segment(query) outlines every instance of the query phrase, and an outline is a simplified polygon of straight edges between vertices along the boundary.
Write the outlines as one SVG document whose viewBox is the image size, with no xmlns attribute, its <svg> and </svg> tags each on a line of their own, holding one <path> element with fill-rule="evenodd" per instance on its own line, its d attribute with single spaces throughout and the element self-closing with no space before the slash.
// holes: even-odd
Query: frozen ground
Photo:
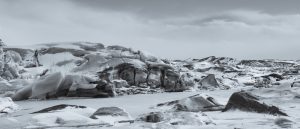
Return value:
<svg viewBox="0 0 300 129">
<path fill-rule="evenodd" d="M 211 91 L 191 92 L 169 93 L 148 94 L 142 95 L 136 95 L 122 96 L 114 98 L 96 99 L 79 99 L 63 98 L 55 100 L 37 101 L 31 100 L 15 102 L 23 109 L 14 113 L 1 117 L 0 126 L 1 129 L 21 128 L 27 128 L 34 127 L 37 117 L 39 122 L 47 121 L 48 118 L 39 117 L 38 114 L 29 114 L 38 110 L 60 104 L 65 104 L 80 105 L 90 107 L 84 111 L 79 111 L 83 114 L 89 110 L 97 109 L 101 107 L 105 107 L 114 106 L 123 108 L 131 115 L 132 119 L 138 118 L 142 114 L 160 110 L 157 108 L 153 108 L 156 104 L 173 100 L 181 99 L 190 96 L 197 94 L 206 94 L 212 96 L 222 104 L 226 104 L 231 94 L 236 91 L 240 91 L 242 89 L 233 89 L 229 90 L 219 90 Z M 238 111 L 222 112 L 218 111 L 212 112 L 204 112 L 215 124 L 196 126 L 191 125 L 187 126 L 172 126 L 168 125 L 164 126 L 157 126 L 160 124 L 153 124 L 136 122 L 132 124 L 128 124 L 110 127 L 101 127 L 104 128 L 120 129 L 159 128 L 192 129 L 206 128 L 219 129 L 230 129 L 239 128 L 244 129 L 263 128 L 267 129 L 272 128 L 272 129 L 281 128 L 274 122 L 281 118 L 285 118 L 292 121 L 290 128 L 300 128 L 300 99 L 296 97 L 299 92 L 299 88 L 275 88 L 270 89 L 251 90 L 253 93 L 264 97 L 263 101 L 269 104 L 277 106 L 289 115 L 289 117 L 283 117 L 254 113 Z M 99 128 L 99 126 L 92 126 L 88 127 L 84 126 L 79 128 Z M 73 127 L 52 127 L 58 129 L 71 128 L 75 128 Z M 78 120 L 82 126 L 82 119 L 78 118 L 73 118 Z M 65 113 L 65 117 L 71 114 Z M 291 94 L 291 92 L 296 94 Z"/>
</svg>

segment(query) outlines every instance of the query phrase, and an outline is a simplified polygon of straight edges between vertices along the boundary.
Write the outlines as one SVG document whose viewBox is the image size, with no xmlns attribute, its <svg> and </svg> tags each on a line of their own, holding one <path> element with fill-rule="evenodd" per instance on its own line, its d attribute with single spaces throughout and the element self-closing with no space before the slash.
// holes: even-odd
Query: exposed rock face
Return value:
<svg viewBox="0 0 300 129">
<path fill-rule="evenodd" d="M 88 108 L 84 106 L 72 105 L 65 104 L 61 104 L 59 105 L 53 106 L 48 108 L 42 109 L 42 110 L 31 113 L 31 114 L 42 113 L 46 113 L 55 111 L 64 109 L 68 107 L 75 108 Z"/>
<path fill-rule="evenodd" d="M 278 115 L 287 116 L 287 114 L 279 110 L 279 108 L 275 106 L 270 106 L 263 103 L 260 103 L 258 98 L 255 96 L 254 96 L 247 92 L 242 91 L 240 92 L 236 92 L 232 94 L 224 110 L 222 111 L 225 112 L 231 110 L 240 109 L 238 110 L 244 111 L 253 112 L 270 114 L 274 115 Z"/>
<path fill-rule="evenodd" d="M 118 107 L 101 107 L 103 108 L 99 108 L 90 118 L 95 119 L 97 119 L 97 117 L 106 116 L 120 116 L 129 117 L 129 114 L 122 109 Z"/>
<path fill-rule="evenodd" d="M 171 102 L 163 103 L 157 105 L 158 107 L 167 106 L 171 107 L 173 109 L 171 110 L 180 111 L 192 112 L 196 112 L 203 111 L 201 112 L 208 111 L 220 111 L 224 109 L 224 106 L 218 103 L 214 98 L 210 97 L 204 97 L 199 95 L 195 95 L 184 99 L 172 101 Z"/>
<path fill-rule="evenodd" d="M 101 80 L 106 80 L 107 82 L 111 82 L 116 79 L 118 79 L 125 80 L 128 84 L 127 88 L 128 87 L 136 86 L 141 87 L 145 87 L 146 89 L 149 85 L 150 88 L 155 88 L 159 87 L 163 89 L 168 92 L 179 92 L 188 89 L 181 78 L 180 77 L 179 73 L 176 73 L 171 66 L 164 64 L 156 63 L 150 64 L 146 64 L 143 62 L 139 62 L 139 65 L 132 63 L 128 62 L 126 63 L 121 63 L 117 65 L 114 67 L 110 67 L 106 69 L 101 72 L 99 72 L 99 76 Z M 122 88 L 118 85 L 117 83 L 116 88 Z"/>
<path fill-rule="evenodd" d="M 201 89 L 205 89 L 218 88 L 219 86 L 219 85 L 216 79 L 214 74 L 209 74 L 208 76 L 204 78 L 200 81 Z"/>
</svg>

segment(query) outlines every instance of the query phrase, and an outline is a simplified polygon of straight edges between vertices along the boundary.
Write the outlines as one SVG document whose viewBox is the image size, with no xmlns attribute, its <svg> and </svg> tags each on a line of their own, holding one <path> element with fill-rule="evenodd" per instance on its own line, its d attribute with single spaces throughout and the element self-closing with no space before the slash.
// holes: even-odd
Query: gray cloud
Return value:
<svg viewBox="0 0 300 129">
<path fill-rule="evenodd" d="M 104 0 L 69 0 L 79 6 L 83 6 L 87 8 L 91 8 L 100 10 L 104 10 L 119 11 L 124 12 L 135 13 L 141 16 L 152 17 L 150 18 L 157 17 L 161 17 L 159 18 L 184 15 L 188 15 L 203 14 L 214 12 L 215 13 L 224 11 L 229 10 L 237 10 L 241 9 L 252 10 L 259 10 L 263 12 L 274 14 L 291 13 L 299 12 L 300 10 L 299 6 L 300 2 L 299 0 L 284 0 L 286 1 L 280 0 L 108 0 L 110 1 Z"/>
<path fill-rule="evenodd" d="M 173 58 L 174 59 L 199 58 L 212 55 L 219 56 L 226 56 L 240 58 L 268 58 L 291 59 L 299 59 L 299 56 L 294 53 L 300 50 L 300 17 L 298 7 L 300 1 L 296 0 L 216 0 L 189 0 L 185 1 L 181 0 L 74 0 L 16 0 L 12 1 L 8 0 L 0 0 L 0 37 L 9 45 L 25 45 L 37 43 L 73 41 L 83 41 L 102 42 L 108 45 L 114 44 L 118 44 L 147 51 L 161 57 Z"/>
</svg>

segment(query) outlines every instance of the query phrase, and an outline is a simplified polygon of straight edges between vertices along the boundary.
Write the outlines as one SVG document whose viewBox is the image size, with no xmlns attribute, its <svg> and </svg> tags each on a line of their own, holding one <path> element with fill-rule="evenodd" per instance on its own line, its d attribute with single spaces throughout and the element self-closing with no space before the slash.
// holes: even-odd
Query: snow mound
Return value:
<svg viewBox="0 0 300 129">
<path fill-rule="evenodd" d="M 8 97 L 4 97 L 6 98 L 0 98 L 0 115 L 3 113 L 11 113 L 16 111 L 20 109 L 20 107 L 12 101 L 12 99 Z"/>
<path fill-rule="evenodd" d="M 58 105 L 52 107 L 41 110 L 41 111 L 45 111 L 47 110 L 47 112 L 37 112 L 38 114 L 32 117 L 31 123 L 26 127 L 29 128 L 38 128 L 49 127 L 53 128 L 58 127 L 70 127 L 68 128 L 74 127 L 72 128 L 79 127 L 87 127 L 92 126 L 90 127 L 117 126 L 122 125 L 128 121 L 132 121 L 130 115 L 122 109 L 121 109 L 117 107 L 106 107 L 100 108 L 96 111 L 95 109 L 87 107 L 81 108 L 79 108 L 84 106 L 66 105 Z M 49 108 L 59 108 L 56 110 L 52 110 L 54 111 L 48 112 Z M 89 116 L 94 116 L 92 117 Z"/>
</svg>

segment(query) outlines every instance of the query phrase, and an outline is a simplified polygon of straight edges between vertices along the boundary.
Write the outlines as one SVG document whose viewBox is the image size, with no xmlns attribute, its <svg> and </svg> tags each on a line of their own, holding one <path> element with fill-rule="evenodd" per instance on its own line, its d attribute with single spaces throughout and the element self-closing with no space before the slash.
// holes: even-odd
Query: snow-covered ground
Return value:
<svg viewBox="0 0 300 129">
<path fill-rule="evenodd" d="M 82 98 L 78 99 L 70 98 L 61 98 L 56 100 L 34 101 L 35 100 L 19 101 L 15 102 L 21 107 L 21 110 L 13 113 L 1 118 L 0 125 L 0 129 L 23 128 L 35 128 L 41 126 L 51 125 L 51 119 L 56 115 L 71 122 L 76 122 L 72 125 L 82 125 L 86 124 L 87 126 L 77 127 L 78 128 L 99 128 L 99 126 L 88 126 L 92 120 L 88 116 L 100 107 L 109 107 L 113 106 L 122 108 L 129 113 L 133 120 L 146 113 L 158 111 L 163 109 L 155 108 L 157 104 L 174 100 L 181 99 L 197 94 L 209 95 L 215 98 L 220 103 L 225 105 L 233 92 L 240 91 L 241 89 L 232 89 L 230 90 L 219 90 L 211 91 L 191 92 L 169 93 L 163 93 L 139 95 L 122 96 L 113 98 L 97 99 Z M 277 106 L 289 115 L 288 117 L 283 117 L 264 114 L 245 112 L 239 111 L 239 110 L 227 112 L 213 111 L 215 112 L 204 112 L 210 120 L 212 120 L 213 124 L 205 125 L 170 125 L 166 124 L 163 127 L 161 123 L 146 123 L 138 122 L 110 127 L 103 127 L 101 128 L 116 129 L 123 129 L 158 128 L 165 129 L 169 128 L 182 129 L 197 129 L 201 128 L 206 129 L 206 128 L 219 129 L 230 129 L 239 128 L 243 129 L 264 128 L 273 128 L 271 129 L 282 128 L 275 124 L 278 119 L 285 118 L 292 121 L 291 123 L 291 128 L 300 128 L 300 99 L 296 97 L 299 92 L 299 88 L 292 88 L 288 89 L 280 88 L 274 88 L 272 89 L 259 89 L 249 90 L 253 93 L 264 97 L 263 101 L 269 104 Z M 46 114 L 29 114 L 39 110 L 57 105 L 62 104 L 79 105 L 89 107 L 86 109 L 79 109 L 75 110 L 69 109 L 67 112 L 61 111 L 61 114 L 50 113 Z M 75 128 L 61 125 L 62 127 L 49 127 L 58 129 Z M 287 91 L 295 93 L 294 96 L 283 92 L 289 92 Z M 281 93 L 280 98 L 277 93 Z M 249 88 L 242 88 L 247 89 Z"/>
</svg>

